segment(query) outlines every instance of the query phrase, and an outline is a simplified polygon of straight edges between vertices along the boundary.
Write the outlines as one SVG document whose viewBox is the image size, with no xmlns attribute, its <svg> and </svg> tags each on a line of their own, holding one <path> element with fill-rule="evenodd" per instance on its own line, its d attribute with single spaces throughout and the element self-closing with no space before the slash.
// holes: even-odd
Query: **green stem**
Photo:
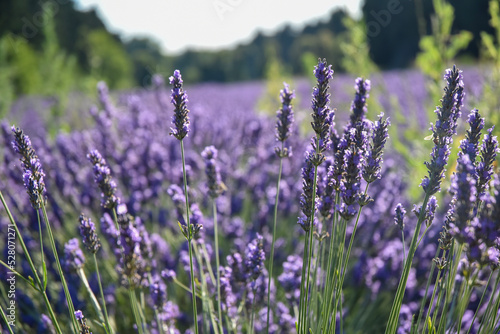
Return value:
<svg viewBox="0 0 500 334">
<path fill-rule="evenodd" d="M 273 274 L 274 252 L 276 234 L 277 216 L 280 187 L 280 184 L 282 172 L 282 164 L 284 158 L 280 157 L 279 171 L 278 175 L 276 195 L 275 202 L 274 210 L 273 229 L 272 237 L 271 252 L 269 260 L 269 268 L 268 272 L 269 272 L 268 284 L 267 307 L 267 320 L 266 333 L 269 334 L 270 314 L 270 307 L 271 309 L 270 303 L 271 283 Z M 283 141 L 281 144 L 281 150 L 283 150 Z"/>
<path fill-rule="evenodd" d="M 197 308 L 196 303 L 196 288 L 194 276 L 193 263 L 192 236 L 192 228 L 190 223 L 189 208 L 189 204 L 187 184 L 187 178 L 185 164 L 185 158 L 183 141 L 181 138 L 180 142 L 181 154 L 183 174 L 184 192 L 185 193 L 186 217 L 188 233 L 187 240 L 188 238 L 188 243 L 190 263 L 190 271 L 192 290 L 193 290 L 192 297 L 192 302 L 193 314 L 194 320 L 195 334 L 198 334 Z"/>
<path fill-rule="evenodd" d="M 95 310 L 98 315 L 99 319 L 101 322 L 105 322 L 105 319 L 99 304 L 89 284 L 85 274 L 82 268 L 78 269 L 77 273 L 84 285 L 90 297 L 92 303 Z"/>
<path fill-rule="evenodd" d="M 435 266 L 436 266 L 434 261 L 432 261 L 431 267 L 426 286 L 424 295 L 423 295 L 420 307 L 419 314 L 419 315 L 416 322 L 416 328 L 418 329 L 422 316 L 424 312 L 425 303 L 426 301 L 428 292 L 435 268 Z M 440 249 L 439 247 L 436 251 L 435 258 L 439 258 Z M 426 318 L 424 320 L 424 327 L 425 329 Z"/>
<path fill-rule="evenodd" d="M 67 284 L 59 259 L 57 251 L 54 237 L 52 232 L 51 225 L 49 221 L 45 205 L 43 199 L 41 202 L 41 207 L 45 221 L 50 243 L 52 248 L 56 264 L 60 277 L 70 313 L 70 317 L 72 321 L 75 333 L 78 333 L 78 329 L 79 327 L 74 313 L 75 311 L 71 296 L 68 288 Z"/>
<path fill-rule="evenodd" d="M 392 306 L 385 333 L 388 334 L 395 333 L 397 329 L 397 325 L 401 307 L 402 304 L 408 278 L 411 268 L 415 252 L 416 252 L 416 247 L 420 232 L 425 215 L 426 211 L 427 203 L 430 197 L 430 195 L 426 193 L 422 206 L 423 210 L 420 210 L 420 214 L 417 223 L 408 252 L 407 259 L 405 262 L 403 273 L 400 279 L 396 295 Z"/>
<path fill-rule="evenodd" d="M 313 183 L 312 206 L 310 222 L 309 245 L 307 260 L 307 279 L 306 284 L 304 310 L 305 310 L 304 317 L 304 334 L 308 332 L 307 328 L 308 326 L 308 310 L 309 302 L 308 304 L 309 296 L 310 274 L 312 258 L 313 238 L 314 219 L 315 215 L 316 206 L 315 202 L 316 198 L 316 190 L 317 176 L 318 166 L 315 166 L 314 171 L 315 169 Z"/>
<path fill-rule="evenodd" d="M 430 302 L 425 319 L 424 323 L 423 332 L 425 331 L 427 322 L 429 322 L 426 320 L 430 318 L 431 311 L 435 297 L 436 292 L 438 287 L 438 283 L 440 279 L 442 272 L 441 268 L 440 270 L 439 268 L 437 278 L 436 277 L 436 282 L 434 286 L 433 291 Z M 439 306 L 440 305 L 436 305 L 436 313 Z M 431 328 L 429 328 L 429 331 L 431 331 Z"/>
<path fill-rule="evenodd" d="M 8 329 L 10 334 L 14 334 L 14 333 L 7 318 L 5 313 L 4 312 L 3 307 L 0 306 L 0 310 L 1 316 L 5 323 Z"/>
<path fill-rule="evenodd" d="M 300 294 L 299 301 L 299 306 L 298 327 L 297 334 L 301 334 L 302 325 L 304 316 L 304 300 L 305 280 L 306 266 L 305 266 L 307 254 L 309 237 L 309 233 L 313 233 L 310 230 L 306 232 L 305 239 L 305 243 L 303 252 L 303 256 L 301 274 Z"/>
<path fill-rule="evenodd" d="M 113 334 L 115 333 L 113 328 L 112 328 L 110 324 L 106 305 L 105 298 L 103 290 L 102 285 L 98 263 L 95 252 L 93 255 L 95 267 L 95 268 L 97 276 L 100 293 L 102 301 L 102 307 L 104 311 L 104 314 L 106 326 L 109 332 Z"/>
<path fill-rule="evenodd" d="M 223 333 L 222 318 L 221 303 L 220 280 L 220 270 L 219 247 L 219 243 L 218 241 L 219 237 L 218 232 L 217 209 L 216 202 L 213 198 L 213 204 L 214 226 L 214 236 L 215 246 L 216 266 L 217 286 L 216 284 L 217 290 L 217 305 L 218 319 L 219 331 L 221 334 Z"/>
<path fill-rule="evenodd" d="M 482 304 L 483 299 L 485 295 L 494 272 L 495 271 L 491 271 L 488 280 L 486 284 L 482 295 L 478 306 L 477 307 L 471 323 L 469 328 L 467 332 L 467 334 L 469 334 L 471 330 L 478 313 L 479 310 Z"/>
<path fill-rule="evenodd" d="M 43 285 L 39 277 L 35 266 L 32 260 L 29 252 L 24 242 L 24 240 L 12 215 L 5 200 L 1 191 L 0 192 L 0 200 L 6 211 L 9 219 L 16 232 L 16 236 L 17 236 L 27 260 L 30 267 L 35 277 L 36 282 L 39 287 L 39 290 L 42 295 L 50 317 L 55 328 L 58 334 L 62 334 L 61 329 L 53 311 L 52 307 L 44 290 Z"/>
<path fill-rule="evenodd" d="M 139 334 L 144 334 L 143 327 L 143 325 L 140 320 L 137 308 L 137 300 L 134 289 L 130 288 L 129 289 L 129 296 L 132 309 L 134 317 L 134 319 L 136 323 Z M 130 285 L 130 281 L 129 279 L 129 283 Z"/>
<path fill-rule="evenodd" d="M 322 312 L 321 316 L 323 321 L 321 326 L 322 330 L 326 330 L 328 319 L 327 312 L 329 308 L 329 300 L 332 300 L 329 297 L 331 293 L 330 288 L 331 269 L 333 259 L 334 247 L 334 241 L 337 236 L 336 230 L 338 226 L 337 221 L 337 211 L 336 209 L 332 219 L 332 226 L 330 240 L 327 269 L 326 272 L 326 276 L 324 288 L 324 294 L 325 298 L 322 307 Z M 340 193 L 336 192 L 335 199 L 335 208 L 339 203 L 339 194 Z"/>
</svg>

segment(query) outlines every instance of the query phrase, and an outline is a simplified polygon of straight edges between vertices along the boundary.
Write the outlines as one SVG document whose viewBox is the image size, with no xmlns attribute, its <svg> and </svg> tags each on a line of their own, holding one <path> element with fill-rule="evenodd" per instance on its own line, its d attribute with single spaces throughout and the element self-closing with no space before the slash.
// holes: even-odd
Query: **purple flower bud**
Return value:
<svg viewBox="0 0 500 334">
<path fill-rule="evenodd" d="M 313 117 L 312 127 L 316 134 L 315 141 L 319 143 L 317 150 L 318 155 L 323 153 L 327 148 L 330 140 L 329 135 L 330 127 L 333 120 L 331 113 L 334 112 L 329 108 L 330 96 L 328 92 L 329 86 L 329 81 L 333 76 L 333 70 L 331 69 L 331 65 L 327 65 L 326 60 L 320 60 L 315 68 L 314 73 L 317 80 L 317 86 L 313 88 L 312 111 L 312 119 Z"/>
<path fill-rule="evenodd" d="M 401 203 L 398 203 L 395 209 L 395 218 L 394 216 L 395 223 L 403 232 L 405 224 L 404 223 L 404 219 L 406 212 L 406 211 Z"/>
</svg>

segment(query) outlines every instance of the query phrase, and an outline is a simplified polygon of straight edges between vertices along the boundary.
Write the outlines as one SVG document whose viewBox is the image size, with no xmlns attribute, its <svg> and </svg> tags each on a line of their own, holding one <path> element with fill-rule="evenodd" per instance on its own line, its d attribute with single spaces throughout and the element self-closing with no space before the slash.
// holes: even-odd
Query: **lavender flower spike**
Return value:
<svg viewBox="0 0 500 334">
<path fill-rule="evenodd" d="M 115 195 L 116 191 L 116 183 L 112 180 L 110 168 L 108 166 L 105 159 L 102 157 L 98 150 L 93 150 L 86 156 L 93 165 L 93 169 L 95 180 L 101 191 L 101 204 L 104 208 L 113 209 L 117 207 L 120 203 L 119 198 Z"/>
<path fill-rule="evenodd" d="M 291 91 L 288 84 L 284 83 L 284 89 L 280 91 L 280 96 L 282 105 L 281 109 L 277 113 L 276 136 L 277 141 L 284 143 L 291 135 L 291 126 L 294 121 L 294 115 L 291 103 L 293 98 L 295 97 L 295 92 Z M 289 157 L 291 154 L 291 149 L 285 147 L 285 148 L 276 147 L 275 152 L 280 157 Z"/>
<path fill-rule="evenodd" d="M 99 238 L 98 238 L 95 226 L 91 219 L 84 216 L 82 213 L 79 218 L 80 226 L 79 228 L 83 243 L 90 252 L 94 254 L 100 249 L 101 245 Z"/>
<path fill-rule="evenodd" d="M 480 160 L 481 160 L 478 164 L 476 169 L 477 175 L 477 194 L 479 199 L 481 195 L 485 192 L 492 177 L 493 173 L 493 164 L 499 151 L 498 146 L 498 141 L 496 136 L 492 136 L 492 132 L 495 128 L 493 127 L 489 129 L 488 128 L 488 132 L 485 136 L 482 144 Z"/>
<path fill-rule="evenodd" d="M 223 190 L 219 167 L 217 166 L 216 161 L 217 156 L 218 152 L 214 146 L 207 146 L 202 152 L 201 154 L 205 161 L 205 170 L 208 180 L 208 184 L 209 194 L 212 198 L 216 198 L 221 194 Z"/>
<path fill-rule="evenodd" d="M 329 106 L 330 98 L 330 94 L 328 93 L 329 85 L 329 81 L 333 76 L 333 71 L 330 64 L 328 66 L 326 60 L 319 60 L 318 64 L 315 68 L 314 73 L 317 80 L 317 86 L 313 88 L 312 111 L 311 115 L 313 119 L 312 127 L 316 134 L 315 141 L 317 144 L 316 151 L 317 155 L 314 159 L 314 163 L 317 167 L 324 159 L 322 153 L 327 149 L 330 138 L 329 137 L 330 126 L 333 119 L 331 115 L 332 111 Z"/>
<path fill-rule="evenodd" d="M 454 66 L 453 69 L 448 69 L 444 77 L 447 83 L 443 97 L 441 100 L 442 105 L 437 108 L 435 112 L 438 118 L 435 125 L 430 128 L 433 132 L 432 138 L 435 144 L 431 154 L 431 162 L 424 162 L 428 169 L 428 176 L 425 176 L 421 184 L 424 190 L 429 196 L 439 191 L 441 182 L 444 177 L 445 167 L 448 161 L 450 150 L 450 146 L 452 142 L 452 136 L 456 131 L 456 122 L 460 115 L 460 111 L 464 94 L 463 89 L 462 72 Z"/>
<path fill-rule="evenodd" d="M 453 200 L 455 206 L 453 209 L 453 221 L 450 225 L 451 229 L 451 233 L 459 243 L 464 243 L 466 240 L 466 228 L 474 216 L 473 208 L 477 199 L 476 180 L 474 176 L 474 167 L 468 155 L 462 155 L 458 160 L 457 170 L 452 179 L 452 182 L 450 188 L 450 192 L 454 195 Z"/>
<path fill-rule="evenodd" d="M 356 124 L 364 119 L 366 112 L 367 112 L 366 101 L 369 97 L 369 93 L 371 88 L 371 84 L 370 80 L 358 77 L 355 81 L 355 85 L 354 87 L 356 91 L 354 99 L 352 103 L 351 108 L 352 113 L 350 117 L 350 123 L 351 127 L 355 127 Z"/>
<path fill-rule="evenodd" d="M 389 136 L 388 133 L 388 127 L 391 123 L 387 117 L 384 121 L 383 118 L 384 114 L 382 112 L 379 116 L 379 120 L 375 124 L 375 128 L 372 137 L 372 143 L 370 143 L 370 149 L 367 155 L 366 160 L 365 167 L 363 173 L 363 178 L 369 183 L 373 182 L 381 177 L 380 170 L 381 172 L 381 164 L 383 161 L 382 156 L 384 147 Z"/>
<path fill-rule="evenodd" d="M 44 198 L 45 188 L 44 180 L 45 174 L 42 168 L 41 163 L 33 148 L 32 147 L 30 139 L 21 129 L 12 126 L 12 132 L 14 133 L 15 139 L 12 143 L 13 149 L 22 156 L 20 159 L 23 165 L 23 178 L 25 187 L 30 198 L 30 201 L 34 209 L 39 209 Z"/>
<path fill-rule="evenodd" d="M 302 176 L 303 180 L 302 183 L 303 191 L 300 197 L 300 202 L 301 210 L 305 217 L 300 217 L 298 223 L 306 232 L 310 230 L 312 220 L 314 226 L 314 219 L 311 219 L 311 215 L 314 204 L 314 212 L 316 211 L 317 203 L 317 198 L 313 199 L 314 177 L 314 170 L 313 159 L 315 154 L 312 152 L 306 152 L 305 165 L 302 169 Z"/>
<path fill-rule="evenodd" d="M 479 142 L 481 134 L 481 131 L 484 127 L 484 118 L 482 118 L 477 109 L 473 109 L 468 116 L 468 121 L 470 128 L 466 132 L 466 138 L 460 142 L 460 146 L 461 152 L 458 154 L 468 154 L 471 161 L 475 164 L 478 151 Z"/>
<path fill-rule="evenodd" d="M 78 310 L 74 312 L 76 319 L 78 322 L 80 326 L 80 334 L 92 334 L 91 330 L 90 332 L 90 328 L 86 323 L 86 318 L 85 320 L 81 310 Z"/>
<path fill-rule="evenodd" d="M 171 102 L 174 106 L 174 114 L 172 117 L 172 122 L 173 126 L 170 134 L 177 138 L 179 140 L 181 140 L 188 135 L 189 129 L 189 119 L 188 115 L 189 111 L 187 108 L 186 103 L 188 102 L 188 98 L 187 94 L 183 91 L 183 82 L 182 77 L 179 70 L 175 70 L 173 74 L 169 79 L 169 81 L 172 86 Z"/>
<path fill-rule="evenodd" d="M 395 218 L 395 223 L 403 232 L 405 224 L 404 223 L 404 217 L 406 213 L 406 211 L 401 203 L 398 203 L 395 209 L 395 215 L 394 220 Z"/>
<path fill-rule="evenodd" d="M 77 238 L 73 238 L 68 241 L 64 246 L 64 256 L 62 264 L 67 272 L 74 272 L 82 268 L 83 268 L 85 262 L 85 258 L 81 249 L 80 250 L 79 242 Z"/>
<path fill-rule="evenodd" d="M 256 238 L 247 246 L 245 253 L 245 267 L 248 279 L 255 280 L 259 277 L 262 272 L 264 268 L 265 254 L 263 250 L 263 238 L 261 235 L 257 234 Z"/>
</svg>

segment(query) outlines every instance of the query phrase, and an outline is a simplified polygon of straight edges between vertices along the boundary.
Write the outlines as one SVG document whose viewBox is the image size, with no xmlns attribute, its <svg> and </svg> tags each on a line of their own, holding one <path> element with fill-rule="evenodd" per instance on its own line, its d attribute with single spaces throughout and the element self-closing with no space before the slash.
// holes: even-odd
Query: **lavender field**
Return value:
<svg viewBox="0 0 500 334">
<path fill-rule="evenodd" d="M 497 109 L 478 110 L 490 71 L 477 67 L 442 69 L 441 92 L 430 91 L 427 79 L 418 70 L 382 72 L 369 79 L 335 74 L 325 60 L 320 60 L 314 70 L 315 82 L 300 78 L 274 93 L 279 110 L 259 110 L 258 102 L 266 92 L 265 82 L 189 85 L 176 70 L 169 79 L 155 75 L 152 87 L 143 90 L 109 92 L 105 82 L 98 85 L 95 101 L 72 95 L 64 118 L 51 118 L 51 100 L 29 96 L 17 101 L 1 125 L 0 189 L 3 203 L 1 216 L 2 283 L 14 276 L 17 322 L 10 323 L 9 299 L 12 285 L 1 284 L 2 333 L 406 333 L 500 333 L 500 176 L 498 170 Z"/>
</svg>

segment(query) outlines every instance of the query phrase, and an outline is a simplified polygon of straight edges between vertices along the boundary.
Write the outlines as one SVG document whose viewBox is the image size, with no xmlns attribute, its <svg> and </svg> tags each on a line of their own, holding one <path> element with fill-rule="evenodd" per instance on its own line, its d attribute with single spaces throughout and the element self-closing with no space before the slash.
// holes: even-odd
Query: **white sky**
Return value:
<svg viewBox="0 0 500 334">
<path fill-rule="evenodd" d="M 125 37 L 149 35 L 159 42 L 165 52 L 172 53 L 179 53 L 190 47 L 209 49 L 218 49 L 233 46 L 240 42 L 247 42 L 255 36 L 257 30 L 272 32 L 289 23 L 296 27 L 302 27 L 305 23 L 320 19 L 326 20 L 335 7 L 345 7 L 351 14 L 358 14 L 361 0 L 298 0 L 292 1 L 272 0 L 95 0 L 76 0 L 78 7 L 82 9 L 97 7 L 101 18 L 110 30 L 120 34 Z"/>
</svg>

